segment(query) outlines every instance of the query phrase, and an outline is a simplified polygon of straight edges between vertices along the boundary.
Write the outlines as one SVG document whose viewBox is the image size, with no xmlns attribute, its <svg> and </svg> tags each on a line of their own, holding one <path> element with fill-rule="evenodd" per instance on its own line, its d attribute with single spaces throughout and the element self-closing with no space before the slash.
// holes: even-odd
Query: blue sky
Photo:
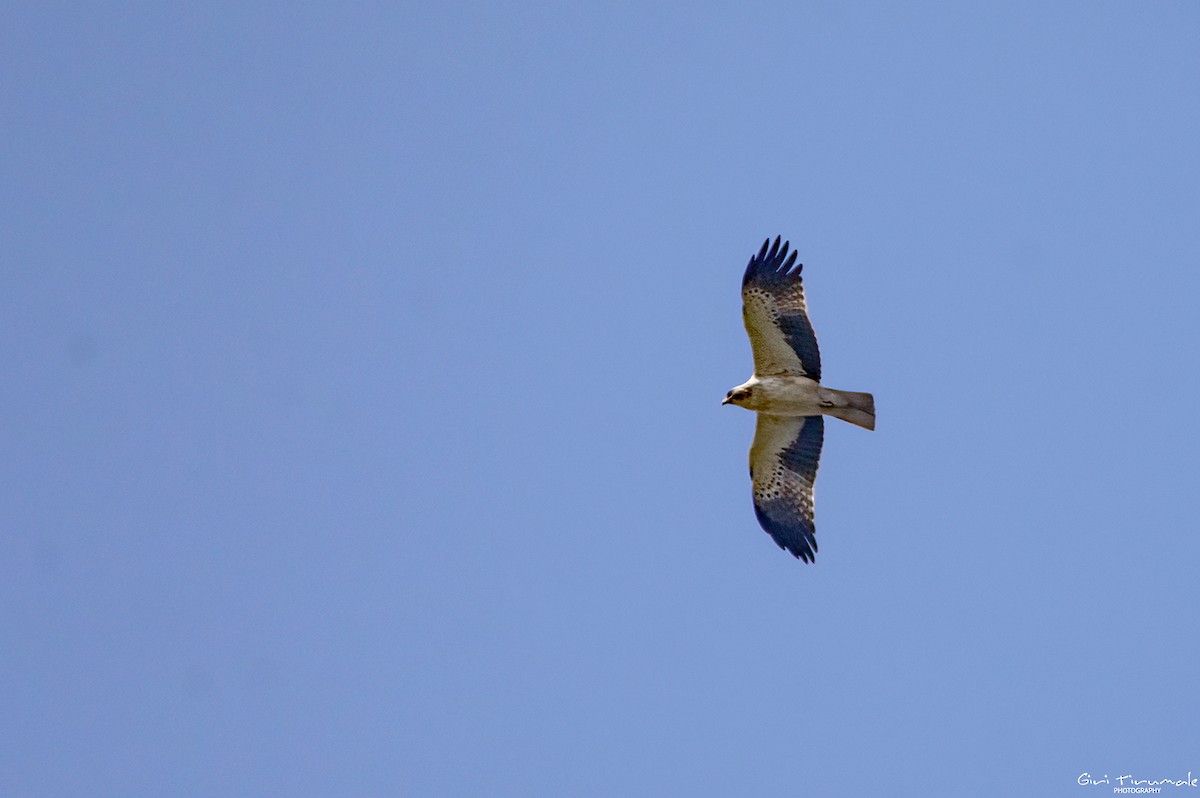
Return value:
<svg viewBox="0 0 1200 798">
<path fill-rule="evenodd" d="M 1200 6 L 1186 2 L 746 4 L 205 4 L 201 6 L 9 3 L 0 14 L 0 320 L 5 457 L 0 462 L 0 794 L 16 796 L 284 795 L 477 796 L 1102 795 L 1079 774 L 1165 778 L 1200 772 L 1196 482 L 1200 258 Z M 737 289 L 748 255 L 777 233 L 798 247 L 828 385 L 876 394 L 878 431 L 829 422 L 817 493 L 819 559 L 809 567 L 780 552 L 753 519 L 745 459 L 754 417 L 718 401 L 751 372 Z"/>
</svg>

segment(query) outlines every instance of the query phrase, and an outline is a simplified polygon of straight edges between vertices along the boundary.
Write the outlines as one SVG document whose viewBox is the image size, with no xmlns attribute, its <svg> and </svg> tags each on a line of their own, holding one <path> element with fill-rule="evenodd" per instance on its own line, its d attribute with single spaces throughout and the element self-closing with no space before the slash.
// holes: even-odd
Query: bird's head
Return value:
<svg viewBox="0 0 1200 798">
<path fill-rule="evenodd" d="M 722 401 L 722 405 L 731 404 L 744 407 L 753 397 L 753 388 L 743 385 L 730 390 Z"/>
</svg>

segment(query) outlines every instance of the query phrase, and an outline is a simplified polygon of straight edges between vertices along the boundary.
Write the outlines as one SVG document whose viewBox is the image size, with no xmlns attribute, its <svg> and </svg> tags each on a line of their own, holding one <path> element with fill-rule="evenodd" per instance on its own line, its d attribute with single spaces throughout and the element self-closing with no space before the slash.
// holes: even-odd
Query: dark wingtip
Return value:
<svg viewBox="0 0 1200 798">
<path fill-rule="evenodd" d="M 752 281 L 773 282 L 794 277 L 800 274 L 803 268 L 803 263 L 797 263 L 798 250 L 791 250 L 790 241 L 784 241 L 780 235 L 773 240 L 766 239 L 756 255 L 751 257 L 743 277 L 743 287 Z"/>
<path fill-rule="evenodd" d="M 788 551 L 796 558 L 807 564 L 815 564 L 815 553 L 802 548 L 794 549 L 789 548 Z"/>
<path fill-rule="evenodd" d="M 800 552 L 792 551 L 793 554 L 807 564 L 811 564 L 815 563 L 816 547 L 814 538 L 804 541 L 808 545 L 802 548 L 798 547 Z"/>
<path fill-rule="evenodd" d="M 813 529 L 788 528 L 778 523 L 760 508 L 757 502 L 754 507 L 756 515 L 761 526 L 771 537 L 778 546 L 793 556 L 807 563 L 815 563 L 815 557 L 818 549 Z"/>
</svg>

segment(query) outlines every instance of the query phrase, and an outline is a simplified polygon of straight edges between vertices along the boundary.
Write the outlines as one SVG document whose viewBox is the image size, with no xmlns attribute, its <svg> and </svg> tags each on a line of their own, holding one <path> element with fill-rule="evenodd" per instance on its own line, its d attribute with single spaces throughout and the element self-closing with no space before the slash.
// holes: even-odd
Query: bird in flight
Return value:
<svg viewBox="0 0 1200 798">
<path fill-rule="evenodd" d="M 755 512 L 759 522 L 780 547 L 805 562 L 814 562 L 816 551 L 813 490 L 823 439 L 825 414 L 870 430 L 875 428 L 874 397 L 869 393 L 840 391 L 822 386 L 820 356 L 817 341 L 807 314 L 801 275 L 803 264 L 796 264 L 797 254 L 777 237 L 773 243 L 768 238 L 747 266 L 742 283 L 743 315 L 753 352 L 754 374 L 747 382 L 730 390 L 721 404 L 732 404 L 757 412 L 757 425 L 749 456 Z"/>
</svg>

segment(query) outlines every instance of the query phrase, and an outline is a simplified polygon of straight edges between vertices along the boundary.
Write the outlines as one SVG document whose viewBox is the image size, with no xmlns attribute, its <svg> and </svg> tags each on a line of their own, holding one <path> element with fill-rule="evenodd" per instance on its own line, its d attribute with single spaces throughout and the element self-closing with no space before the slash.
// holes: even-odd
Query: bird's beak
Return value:
<svg viewBox="0 0 1200 798">
<path fill-rule="evenodd" d="M 726 405 L 730 403 L 731 402 L 731 398 L 730 397 L 726 397 L 722 400 L 721 405 Z"/>
</svg>

